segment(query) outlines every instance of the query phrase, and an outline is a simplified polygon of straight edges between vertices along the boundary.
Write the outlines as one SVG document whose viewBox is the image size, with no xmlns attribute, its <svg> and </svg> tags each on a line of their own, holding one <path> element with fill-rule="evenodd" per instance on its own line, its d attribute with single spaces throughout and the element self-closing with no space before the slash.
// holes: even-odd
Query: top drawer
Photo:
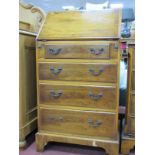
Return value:
<svg viewBox="0 0 155 155">
<path fill-rule="evenodd" d="M 118 56 L 118 49 L 119 45 L 117 41 L 61 41 L 57 42 L 53 41 L 48 41 L 50 42 L 38 42 L 38 58 L 53 59 L 64 59 L 68 58 L 75 59 L 116 59 Z"/>
</svg>

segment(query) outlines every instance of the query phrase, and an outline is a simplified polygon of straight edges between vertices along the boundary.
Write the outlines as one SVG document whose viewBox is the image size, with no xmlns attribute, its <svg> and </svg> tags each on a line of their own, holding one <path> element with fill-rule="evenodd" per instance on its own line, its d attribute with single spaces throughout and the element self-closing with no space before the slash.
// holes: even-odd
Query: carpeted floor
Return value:
<svg viewBox="0 0 155 155">
<path fill-rule="evenodd" d="M 37 152 L 36 151 L 35 141 L 34 138 L 34 134 L 30 136 L 29 137 L 27 141 L 27 148 L 26 146 L 25 150 L 20 150 L 20 151 L 19 155 L 106 155 L 103 150 L 99 148 L 95 148 L 86 146 L 76 145 L 69 144 L 55 143 L 48 143 L 48 144 L 45 148 L 44 152 L 43 153 Z M 134 153 L 133 153 L 129 155 L 134 155 Z"/>
</svg>

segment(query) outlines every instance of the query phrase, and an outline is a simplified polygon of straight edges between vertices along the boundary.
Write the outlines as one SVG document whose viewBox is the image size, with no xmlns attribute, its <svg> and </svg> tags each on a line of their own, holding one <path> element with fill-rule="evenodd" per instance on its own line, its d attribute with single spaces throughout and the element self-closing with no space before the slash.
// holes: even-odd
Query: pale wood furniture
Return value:
<svg viewBox="0 0 155 155">
<path fill-rule="evenodd" d="M 119 43 L 121 19 L 121 10 L 113 10 L 107 9 L 103 11 L 70 11 L 49 13 L 46 18 L 45 22 L 37 38 L 36 61 L 37 59 L 37 75 L 38 125 L 38 132 L 36 135 L 36 146 L 38 151 L 43 151 L 44 147 L 49 141 L 58 142 L 72 143 L 104 148 L 109 155 L 118 155 L 119 146 L 118 123 L 119 90 L 119 70 L 120 54 Z"/>
<path fill-rule="evenodd" d="M 134 148 L 135 146 L 135 44 L 133 40 L 127 42 L 128 46 L 128 85 L 127 100 L 126 111 L 126 115 L 125 126 L 124 131 L 122 136 L 121 151 L 124 154 L 129 154 L 130 150 Z"/>
<path fill-rule="evenodd" d="M 19 12 L 20 16 L 19 17 L 19 144 L 20 148 L 23 148 L 26 144 L 25 137 L 35 129 L 37 128 L 37 110 L 36 105 L 37 101 L 36 88 L 36 70 L 35 45 L 36 33 L 38 32 L 39 28 L 39 27 L 43 21 L 44 17 L 44 13 L 40 13 L 41 11 L 40 10 L 32 5 L 24 3 L 25 2 L 20 1 L 19 6 Z M 39 10 L 38 12 L 35 11 Z"/>
<path fill-rule="evenodd" d="M 19 29 L 22 30 L 29 32 L 35 33 L 37 34 L 46 16 L 45 12 L 40 8 L 32 5 L 33 4 L 28 4 L 24 2 L 21 0 L 19 2 Z"/>
</svg>

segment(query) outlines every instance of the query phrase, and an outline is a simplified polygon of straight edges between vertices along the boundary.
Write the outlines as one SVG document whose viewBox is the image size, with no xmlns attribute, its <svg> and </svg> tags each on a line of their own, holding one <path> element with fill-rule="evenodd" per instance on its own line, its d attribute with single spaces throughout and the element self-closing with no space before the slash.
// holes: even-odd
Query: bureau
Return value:
<svg viewBox="0 0 155 155">
<path fill-rule="evenodd" d="M 124 154 L 129 154 L 129 153 L 133 148 L 134 150 L 135 144 L 135 45 L 134 41 L 129 41 L 127 42 L 128 46 L 128 79 L 127 96 L 126 114 L 124 129 L 122 137 L 121 148 L 121 152 Z"/>
<path fill-rule="evenodd" d="M 37 89 L 38 111 L 38 132 L 36 135 L 36 146 L 38 151 L 43 151 L 44 147 L 49 141 L 56 142 L 71 143 L 91 146 L 103 148 L 109 155 L 118 155 L 119 141 L 118 128 L 119 82 L 119 63 L 120 59 L 119 44 L 119 37 L 121 18 L 121 10 L 115 10 L 107 9 L 102 11 L 70 11 L 49 13 L 41 30 L 37 38 L 37 48 L 36 52 L 37 68 Z"/>
</svg>

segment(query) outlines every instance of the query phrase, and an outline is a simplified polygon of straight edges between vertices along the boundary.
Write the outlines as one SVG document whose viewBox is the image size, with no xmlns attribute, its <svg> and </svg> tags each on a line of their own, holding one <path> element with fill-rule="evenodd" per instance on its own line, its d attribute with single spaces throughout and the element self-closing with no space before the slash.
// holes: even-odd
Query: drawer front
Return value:
<svg viewBox="0 0 155 155">
<path fill-rule="evenodd" d="M 133 136 L 135 133 L 135 118 L 133 117 L 129 117 L 129 135 L 131 133 Z"/>
<path fill-rule="evenodd" d="M 103 137 L 114 138 L 112 139 L 117 138 L 116 119 L 117 118 L 115 114 L 101 113 L 97 113 L 88 111 L 84 111 L 74 110 L 75 111 L 68 110 L 64 109 L 66 110 L 47 109 L 41 108 L 39 111 L 39 118 L 40 116 L 39 123 L 39 130 L 42 130 L 51 132 L 64 133 L 80 135 L 92 136 L 99 137 Z"/>
<path fill-rule="evenodd" d="M 69 106 L 82 107 L 97 108 L 101 108 L 109 110 L 115 110 L 117 106 L 117 91 L 116 87 L 111 86 L 107 87 L 105 86 L 77 85 L 73 85 L 72 83 L 69 85 L 57 85 L 53 83 L 53 84 L 46 85 L 48 84 L 40 84 L 39 91 L 39 103 L 41 104 L 54 105 Z"/>
<path fill-rule="evenodd" d="M 78 59 L 109 59 L 118 58 L 118 49 L 119 45 L 117 41 L 109 42 L 111 41 L 87 41 L 79 42 L 81 41 L 71 42 L 63 42 L 59 41 L 61 42 L 52 42 L 40 43 L 38 47 L 39 47 L 39 58 L 52 59 L 61 59 L 65 58 Z"/>
<path fill-rule="evenodd" d="M 132 85 L 131 86 L 132 90 L 135 90 L 135 71 L 132 71 L 132 79 L 131 77 Z"/>
<path fill-rule="evenodd" d="M 117 64 L 111 64 L 99 63 L 101 64 L 93 63 L 63 63 L 51 62 L 49 63 L 39 63 L 39 80 L 54 80 L 73 81 L 95 81 L 102 82 L 113 83 L 117 82 Z"/>
<path fill-rule="evenodd" d="M 135 115 L 135 95 L 133 94 L 131 94 L 130 99 L 130 104 L 131 102 L 130 107 L 130 113 L 133 115 Z"/>
<path fill-rule="evenodd" d="M 109 45 L 107 44 L 108 45 L 104 44 L 106 45 L 87 45 L 83 46 L 77 45 L 59 46 L 55 45 L 46 45 L 45 48 L 45 58 L 100 58 L 108 59 L 110 58 Z"/>
</svg>

